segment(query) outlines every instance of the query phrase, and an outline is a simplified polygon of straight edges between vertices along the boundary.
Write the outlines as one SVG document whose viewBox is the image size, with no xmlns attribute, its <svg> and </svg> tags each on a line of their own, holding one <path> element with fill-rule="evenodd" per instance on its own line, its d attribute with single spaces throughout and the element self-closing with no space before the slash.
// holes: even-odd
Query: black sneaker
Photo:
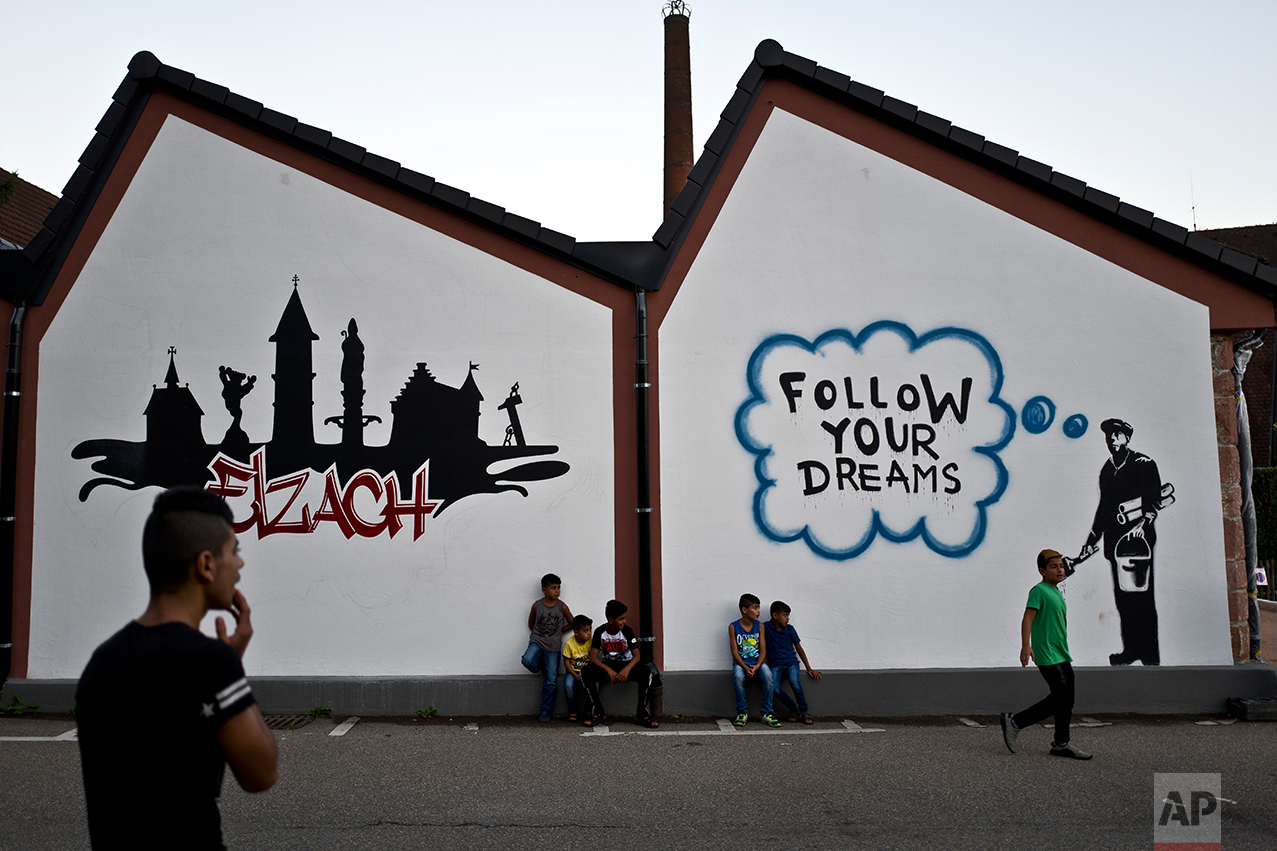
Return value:
<svg viewBox="0 0 1277 851">
<path fill-rule="evenodd" d="M 1070 742 L 1063 745 L 1052 745 L 1050 752 L 1051 755 L 1081 760 L 1088 760 L 1092 758 L 1092 754 L 1081 750 Z"/>
<path fill-rule="evenodd" d="M 1002 713 L 1000 717 L 1004 741 L 1007 747 L 1012 753 L 1016 753 L 1016 743 L 1020 730 L 1013 722 L 1013 717 L 1011 713 Z"/>
</svg>

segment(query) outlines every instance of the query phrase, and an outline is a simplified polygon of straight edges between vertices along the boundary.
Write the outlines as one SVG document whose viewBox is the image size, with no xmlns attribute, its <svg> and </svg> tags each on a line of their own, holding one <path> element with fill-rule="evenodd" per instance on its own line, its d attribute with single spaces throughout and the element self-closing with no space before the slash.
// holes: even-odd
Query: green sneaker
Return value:
<svg viewBox="0 0 1277 851">
<path fill-rule="evenodd" d="M 773 715 L 771 714 L 761 714 L 761 721 L 771 727 L 778 727 L 782 726 L 782 722 Z"/>
<path fill-rule="evenodd" d="M 748 717 L 747 714 L 742 713 L 737 715 L 732 722 L 734 726 L 739 727 L 743 727 L 746 725 Z"/>
</svg>

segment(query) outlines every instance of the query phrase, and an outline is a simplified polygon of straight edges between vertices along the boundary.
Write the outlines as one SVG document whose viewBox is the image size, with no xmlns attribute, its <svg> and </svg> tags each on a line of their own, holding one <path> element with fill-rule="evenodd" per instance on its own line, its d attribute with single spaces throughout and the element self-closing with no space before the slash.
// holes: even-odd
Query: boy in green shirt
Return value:
<svg viewBox="0 0 1277 851">
<path fill-rule="evenodd" d="M 1084 760 L 1090 759 L 1092 755 L 1075 747 L 1070 741 L 1070 722 L 1074 699 L 1074 680 L 1067 640 L 1067 617 L 1065 600 L 1057 585 L 1065 578 L 1066 569 L 1060 552 L 1046 548 L 1037 555 L 1037 566 L 1043 580 L 1030 590 L 1021 626 L 1022 644 L 1019 662 L 1025 667 L 1032 658 L 1050 689 L 1050 695 L 1019 714 L 1003 713 L 1001 719 L 1004 741 L 1010 752 L 1016 752 L 1016 740 L 1021 730 L 1054 714 L 1056 731 L 1050 751 L 1051 755 Z"/>
</svg>

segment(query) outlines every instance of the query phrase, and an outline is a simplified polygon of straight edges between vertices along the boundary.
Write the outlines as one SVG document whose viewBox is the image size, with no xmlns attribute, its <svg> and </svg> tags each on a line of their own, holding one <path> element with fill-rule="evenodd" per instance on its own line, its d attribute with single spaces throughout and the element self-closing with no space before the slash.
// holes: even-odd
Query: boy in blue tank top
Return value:
<svg viewBox="0 0 1277 851">
<path fill-rule="evenodd" d="M 740 596 L 739 605 L 742 618 L 729 624 L 728 633 L 730 651 L 733 659 L 733 683 L 737 713 L 732 723 L 738 727 L 744 726 L 748 718 L 748 707 L 745 695 L 745 681 L 756 676 L 763 682 L 763 697 L 760 718 L 766 724 L 773 727 L 781 726 L 781 722 L 772 715 L 773 682 L 771 670 L 766 663 L 766 642 L 760 623 L 760 599 L 749 593 Z"/>
</svg>

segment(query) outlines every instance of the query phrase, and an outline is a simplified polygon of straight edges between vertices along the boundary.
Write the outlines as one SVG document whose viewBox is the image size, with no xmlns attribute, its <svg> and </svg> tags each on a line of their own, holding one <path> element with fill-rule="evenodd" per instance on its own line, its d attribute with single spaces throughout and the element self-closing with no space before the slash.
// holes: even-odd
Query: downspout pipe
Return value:
<svg viewBox="0 0 1277 851">
<path fill-rule="evenodd" d="M 18 300 L 15 305 L 9 328 L 8 351 L 3 404 L 3 437 L 0 446 L 0 688 L 6 682 L 11 671 L 12 661 L 15 542 L 16 471 L 18 452 L 18 431 L 21 376 L 22 332 L 27 309 L 25 300 Z"/>
<path fill-rule="evenodd" d="M 638 564 L 640 622 L 640 639 L 643 661 L 655 662 L 651 562 L 651 522 L 652 516 L 650 470 L 650 393 L 646 293 L 641 287 L 636 287 L 636 355 L 635 372 L 637 484 Z"/>
<path fill-rule="evenodd" d="M 1261 651 L 1261 633 L 1257 600 L 1257 588 L 1255 571 L 1257 567 L 1257 521 L 1252 489 L 1253 475 L 1252 449 L 1247 404 L 1243 390 L 1243 378 L 1254 349 L 1262 345 L 1262 332 L 1233 345 L 1234 365 L 1231 371 L 1234 377 L 1238 441 L 1237 445 L 1240 465 L 1241 485 L 1241 517 L 1244 537 L 1247 586 L 1249 641 L 1249 660 L 1259 660 Z"/>
</svg>

